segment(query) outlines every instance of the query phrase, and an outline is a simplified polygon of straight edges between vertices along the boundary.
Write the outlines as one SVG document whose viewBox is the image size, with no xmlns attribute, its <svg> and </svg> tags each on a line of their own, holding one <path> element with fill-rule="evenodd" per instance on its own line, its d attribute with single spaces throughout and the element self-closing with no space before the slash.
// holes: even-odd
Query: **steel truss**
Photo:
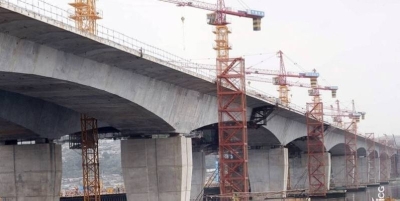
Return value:
<svg viewBox="0 0 400 201">
<path fill-rule="evenodd" d="M 308 164 L 309 186 L 309 196 L 326 196 L 327 190 L 326 182 L 325 163 L 324 133 L 325 128 L 323 122 L 323 102 L 315 102 L 313 103 L 307 103 L 307 111 L 306 116 L 307 122 L 307 136 Z"/>
<path fill-rule="evenodd" d="M 388 144 L 386 136 L 385 139 L 379 141 L 385 146 L 383 147 L 385 148 L 381 149 L 380 158 L 380 180 L 381 182 L 385 182 L 389 181 L 389 165 L 388 163 L 390 162 L 389 155 Z"/>
<path fill-rule="evenodd" d="M 98 145 L 98 134 L 97 119 L 93 118 L 87 116 L 82 114 L 81 117 L 81 134 L 82 138 L 81 139 L 82 157 L 83 177 L 84 201 L 100 201 L 100 183 L 99 168 Z"/>
<path fill-rule="evenodd" d="M 346 175 L 346 187 L 350 187 L 357 188 L 359 184 L 358 178 L 357 161 L 357 134 L 356 136 L 357 130 L 357 123 L 355 119 L 352 120 L 352 121 L 346 129 L 345 138 L 345 145 Z"/>
<path fill-rule="evenodd" d="M 226 59 L 228 58 L 217 58 L 217 83 L 218 113 L 219 149 L 220 171 L 220 189 L 222 195 L 233 194 L 236 192 L 248 192 L 249 190 L 247 165 L 248 159 L 247 131 L 246 110 L 245 82 L 244 63 L 244 59 L 240 58 Z"/>
<path fill-rule="evenodd" d="M 368 168 L 367 166 L 368 172 L 368 182 L 371 183 L 375 183 L 377 182 L 376 175 L 376 166 L 375 161 L 377 157 L 376 155 L 375 140 L 374 133 L 368 133 L 364 134 L 366 135 L 367 153 L 367 162 Z"/>
<path fill-rule="evenodd" d="M 101 19 L 101 17 L 96 9 L 96 0 L 76 0 L 74 1 L 76 2 L 68 4 L 75 8 L 74 9 L 74 13 L 70 15 L 70 18 L 74 20 L 77 28 L 82 31 L 88 32 L 92 34 L 97 34 L 97 26 L 96 21 L 100 19 Z"/>
</svg>

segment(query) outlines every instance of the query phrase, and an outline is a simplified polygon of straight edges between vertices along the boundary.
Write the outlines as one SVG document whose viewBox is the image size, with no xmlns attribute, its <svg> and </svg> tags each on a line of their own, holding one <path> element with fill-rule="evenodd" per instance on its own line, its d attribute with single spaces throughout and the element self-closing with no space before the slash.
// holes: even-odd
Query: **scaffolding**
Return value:
<svg viewBox="0 0 400 201">
<path fill-rule="evenodd" d="M 82 149 L 82 155 L 83 181 L 84 201 L 100 201 L 100 192 L 101 194 L 100 185 L 99 165 L 98 148 L 98 134 L 97 119 L 89 117 L 83 114 L 81 116 L 81 134 L 74 134 L 70 135 L 70 149 Z"/>
<path fill-rule="evenodd" d="M 306 116 L 307 122 L 307 136 L 308 164 L 309 186 L 309 192 L 310 196 L 325 196 L 327 192 L 325 166 L 325 159 L 324 136 L 323 111 L 323 103 L 318 101 L 319 97 L 314 103 L 308 103 Z"/>
<path fill-rule="evenodd" d="M 390 162 L 389 157 L 388 142 L 386 134 L 385 137 L 382 139 L 378 141 L 385 146 L 380 151 L 380 181 L 383 182 L 387 182 L 389 179 L 389 165 L 388 163 Z"/>
<path fill-rule="evenodd" d="M 218 111 L 218 120 L 219 124 L 218 129 L 219 136 L 220 182 L 221 195 L 231 195 L 236 192 L 249 192 L 247 163 L 248 159 L 247 134 L 246 107 L 244 63 L 244 59 L 240 58 L 229 59 L 221 58 L 217 58 L 217 65 L 218 70 L 217 83 Z"/>
<path fill-rule="evenodd" d="M 346 163 L 345 161 L 346 171 L 346 187 L 354 188 L 358 188 L 359 183 L 358 179 L 357 160 L 357 124 L 356 119 L 352 119 L 352 120 L 346 129 L 345 138 L 345 157 Z"/>
<path fill-rule="evenodd" d="M 371 183 L 375 183 L 377 182 L 376 177 L 376 170 L 375 161 L 377 157 L 376 155 L 375 146 L 375 140 L 374 133 L 366 133 L 365 136 L 367 147 L 367 162 L 368 168 L 367 166 L 368 172 L 368 182 Z"/>
</svg>

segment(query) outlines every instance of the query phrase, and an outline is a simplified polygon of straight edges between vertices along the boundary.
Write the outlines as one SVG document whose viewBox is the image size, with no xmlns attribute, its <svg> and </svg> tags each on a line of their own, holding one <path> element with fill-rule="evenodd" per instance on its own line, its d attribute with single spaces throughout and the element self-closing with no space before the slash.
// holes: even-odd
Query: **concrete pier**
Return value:
<svg viewBox="0 0 400 201">
<path fill-rule="evenodd" d="M 288 168 L 288 152 L 287 148 L 275 148 L 277 149 L 262 150 L 249 150 L 249 161 L 248 159 L 249 176 L 251 191 L 254 192 L 264 192 L 279 191 L 283 191 L 287 190 Z"/>
<path fill-rule="evenodd" d="M 197 199 L 202 200 L 203 189 L 205 184 L 206 176 L 205 152 L 194 152 L 192 153 L 193 163 L 192 180 L 191 184 L 191 188 L 190 199 L 193 200 Z"/>
<path fill-rule="evenodd" d="M 289 164 L 290 184 L 290 189 L 309 189 L 309 183 L 307 154 L 301 154 L 301 156 L 300 157 L 292 158 L 289 159 Z M 331 171 L 331 158 L 330 153 L 327 152 L 323 155 L 325 155 L 325 182 L 328 190 L 330 189 Z"/>
<path fill-rule="evenodd" d="M 333 156 L 331 157 L 332 165 L 332 177 L 333 185 L 336 187 L 342 187 L 346 185 L 346 171 L 345 156 Z"/>
<path fill-rule="evenodd" d="M 13 201 L 58 201 L 60 192 L 62 172 L 61 145 L 51 144 L 34 144 L 32 145 L 18 145 L 0 146 L 0 197 L 2 200 Z"/>
<path fill-rule="evenodd" d="M 192 169 L 192 154 L 191 139 L 182 137 L 172 137 L 161 139 L 134 139 L 121 141 L 121 146 L 122 168 L 127 197 L 128 201 L 134 201 L 138 200 L 143 201 L 190 201 Z"/>
<path fill-rule="evenodd" d="M 367 157 L 359 157 L 357 160 L 358 166 L 357 164 L 358 172 L 358 178 L 359 184 L 367 184 L 369 183 L 368 176 L 368 162 Z"/>
</svg>

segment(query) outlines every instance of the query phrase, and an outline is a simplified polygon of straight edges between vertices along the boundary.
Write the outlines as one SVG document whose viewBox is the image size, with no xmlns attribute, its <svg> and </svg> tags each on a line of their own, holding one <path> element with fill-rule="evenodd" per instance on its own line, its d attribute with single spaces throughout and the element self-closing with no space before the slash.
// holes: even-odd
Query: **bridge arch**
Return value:
<svg viewBox="0 0 400 201">
<path fill-rule="evenodd" d="M 333 147 L 329 149 L 329 151 L 331 154 L 331 156 L 344 156 L 345 154 L 345 152 L 350 150 L 348 146 L 344 143 L 339 143 L 333 146 Z"/>
<path fill-rule="evenodd" d="M 357 156 L 360 157 L 366 157 L 367 155 L 367 150 L 363 147 L 359 147 L 357 150 Z"/>
</svg>

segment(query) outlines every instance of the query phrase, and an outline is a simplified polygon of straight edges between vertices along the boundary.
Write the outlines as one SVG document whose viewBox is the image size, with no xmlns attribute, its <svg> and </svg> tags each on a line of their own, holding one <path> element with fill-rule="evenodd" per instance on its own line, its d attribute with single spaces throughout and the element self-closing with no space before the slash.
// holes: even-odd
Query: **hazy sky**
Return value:
<svg viewBox="0 0 400 201">
<path fill-rule="evenodd" d="M 400 71 L 396 68 L 400 67 L 400 11 L 400 0 L 336 0 L 332 1 L 310 0 L 284 0 L 278 1 L 256 0 L 242 0 L 252 9 L 265 11 L 266 15 L 262 22 L 262 31 L 253 33 L 251 19 L 232 17 L 230 41 L 233 46 L 231 56 L 245 56 L 247 66 L 258 64 L 253 68 L 278 69 L 278 59 L 272 54 L 280 49 L 293 61 L 285 60 L 287 71 L 296 71 L 316 69 L 321 73 L 320 85 L 337 85 L 339 89 L 337 98 L 342 102 L 342 107 L 351 107 L 351 100 L 355 99 L 357 110 L 367 112 L 366 120 L 360 122 L 360 133 L 369 132 L 393 134 L 400 134 L 400 126 L 398 115 L 400 111 L 399 96 L 397 90 L 400 85 Z M 143 41 L 197 62 L 206 63 L 215 63 L 215 53 L 212 49 L 214 36 L 211 31 L 212 27 L 206 24 L 206 11 L 190 8 L 179 8 L 171 4 L 154 0 L 98 0 L 98 9 L 102 10 L 104 18 L 99 23 Z M 311 100 L 306 89 L 292 88 L 292 102 L 298 105 L 303 105 Z M 254 84 L 258 89 L 262 89 L 273 95 L 277 95 L 276 88 L 268 84 Z M 46 0 L 63 8 L 68 9 L 67 3 L 73 0 Z M 224 0 L 228 6 L 243 8 L 238 0 Z M 330 98 L 330 93 L 325 92 L 322 99 L 329 105 L 335 101 Z M 182 15 L 186 18 L 183 26 L 181 19 Z M 217 0 L 203 0 L 212 3 Z M 300 81 L 308 84 L 308 79 Z"/>
</svg>

